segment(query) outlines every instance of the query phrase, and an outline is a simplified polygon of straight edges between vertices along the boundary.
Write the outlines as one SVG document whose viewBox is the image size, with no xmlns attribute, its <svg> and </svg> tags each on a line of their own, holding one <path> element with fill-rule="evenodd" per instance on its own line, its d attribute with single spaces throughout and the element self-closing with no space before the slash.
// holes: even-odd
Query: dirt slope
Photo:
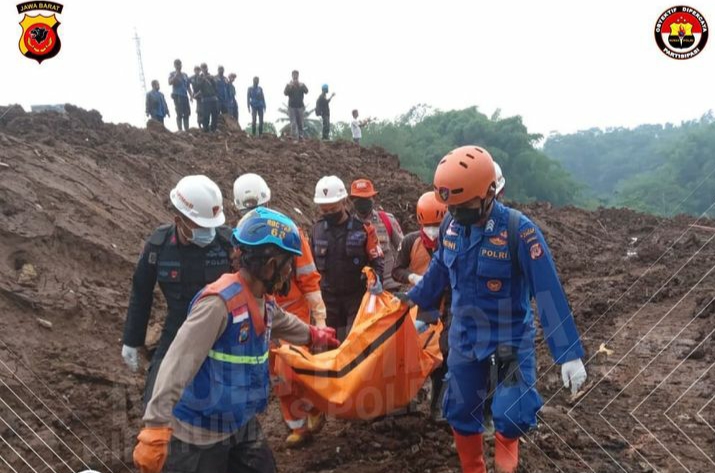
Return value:
<svg viewBox="0 0 715 473">
<path fill-rule="evenodd" d="M 413 204 L 427 186 L 400 168 L 397 158 L 378 150 L 361 149 L 349 143 L 290 142 L 271 137 L 253 139 L 232 128 L 210 136 L 194 131 L 179 136 L 160 129 L 139 130 L 128 126 L 103 124 L 99 114 L 68 107 L 68 114 L 26 114 L 13 108 L 0 121 L 0 471 L 70 471 L 89 465 L 102 471 L 132 471 L 131 454 L 139 423 L 143 374 L 131 375 L 120 362 L 120 341 L 132 270 L 143 240 L 153 228 L 168 219 L 168 191 L 183 174 L 204 173 L 220 184 L 231 221 L 235 219 L 230 203 L 232 181 L 243 171 L 263 174 L 273 191 L 275 204 L 306 226 L 315 217 L 311 191 L 321 175 L 336 174 L 348 182 L 357 177 L 370 177 L 381 192 L 379 200 L 409 228 L 414 228 Z M 539 346 L 540 391 L 547 402 L 539 428 L 522 442 L 522 472 L 714 471 L 715 429 L 714 379 L 714 306 L 715 232 L 693 227 L 691 218 L 664 220 L 624 210 L 587 211 L 536 204 L 521 208 L 543 227 L 554 253 L 590 358 L 588 392 L 576 401 L 560 388 L 560 372 L 552 366 L 545 346 Z M 448 429 L 416 414 L 370 422 L 331 421 L 315 442 L 300 451 L 288 451 L 281 445 L 286 431 L 274 402 L 262 420 L 283 472 L 448 472 L 458 468 Z M 156 297 L 155 321 L 160 320 L 163 299 Z M 615 353 L 597 353 L 602 342 Z"/>
</svg>

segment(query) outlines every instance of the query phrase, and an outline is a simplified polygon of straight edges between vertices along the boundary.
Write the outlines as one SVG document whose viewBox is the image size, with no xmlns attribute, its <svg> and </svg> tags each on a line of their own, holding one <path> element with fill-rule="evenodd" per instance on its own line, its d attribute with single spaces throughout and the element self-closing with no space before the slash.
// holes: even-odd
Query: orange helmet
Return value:
<svg viewBox="0 0 715 473">
<path fill-rule="evenodd" d="M 469 201 L 477 197 L 484 198 L 488 195 L 490 188 L 494 188 L 496 180 L 496 174 L 493 159 L 486 149 L 476 146 L 463 146 L 448 153 L 438 164 L 434 176 L 433 182 L 436 198 L 447 205 L 458 205 Z"/>
<path fill-rule="evenodd" d="M 419 199 L 417 203 L 416 210 L 417 221 L 422 226 L 427 226 L 440 224 L 447 211 L 447 206 L 439 201 L 432 190 L 423 194 Z"/>
<path fill-rule="evenodd" d="M 358 179 L 352 182 L 351 186 L 350 197 L 356 197 L 369 198 L 375 196 L 377 193 L 374 188 L 373 184 L 370 180 L 366 179 Z"/>
</svg>

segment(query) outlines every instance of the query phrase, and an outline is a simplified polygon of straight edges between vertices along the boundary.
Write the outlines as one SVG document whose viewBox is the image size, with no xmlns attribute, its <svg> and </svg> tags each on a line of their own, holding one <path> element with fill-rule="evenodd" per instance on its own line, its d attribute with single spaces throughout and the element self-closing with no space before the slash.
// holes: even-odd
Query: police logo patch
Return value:
<svg viewBox="0 0 715 473">
<path fill-rule="evenodd" d="M 489 240 L 490 243 L 496 246 L 506 246 L 507 242 L 506 240 L 500 237 L 491 237 Z"/>
<path fill-rule="evenodd" d="M 502 282 L 499 280 L 489 280 L 487 283 L 487 287 L 490 291 L 494 292 L 498 292 L 502 287 Z"/>
<path fill-rule="evenodd" d="M 250 328 L 249 324 L 246 320 L 246 322 L 242 323 L 239 330 L 238 341 L 240 343 L 244 343 L 248 340 Z"/>
<path fill-rule="evenodd" d="M 540 243 L 537 242 L 530 247 L 530 256 L 532 260 L 535 260 L 539 258 L 543 255 L 543 250 L 540 244 Z"/>
<path fill-rule="evenodd" d="M 448 199 L 450 194 L 450 190 L 449 189 L 445 187 L 441 187 L 438 192 L 439 195 L 442 200 L 442 201 L 446 202 Z"/>
</svg>

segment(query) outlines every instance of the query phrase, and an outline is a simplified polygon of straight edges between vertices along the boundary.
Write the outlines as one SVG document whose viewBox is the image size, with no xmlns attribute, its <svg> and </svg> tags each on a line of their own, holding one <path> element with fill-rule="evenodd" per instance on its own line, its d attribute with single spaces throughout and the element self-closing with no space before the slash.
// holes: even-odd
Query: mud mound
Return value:
<svg viewBox="0 0 715 473">
<path fill-rule="evenodd" d="M 307 227 L 316 216 L 311 193 L 322 175 L 337 174 L 347 183 L 360 176 L 374 179 L 383 206 L 396 214 L 407 230 L 415 228 L 414 203 L 429 186 L 399 167 L 399 159 L 379 149 L 362 149 L 351 143 L 293 142 L 270 136 L 253 138 L 227 125 L 211 136 L 195 130 L 177 135 L 152 126 L 146 130 L 102 123 L 100 114 L 67 105 L 66 112 L 25 113 L 18 107 L 0 108 L 0 400 L 2 458 L 18 472 L 94 468 L 104 471 L 131 471 L 131 453 L 139 424 L 144 373 L 133 376 L 124 368 L 119 353 L 131 275 L 142 243 L 153 228 L 169 219 L 169 190 L 185 174 L 204 173 L 220 184 L 230 222 L 236 221 L 230 200 L 233 180 L 244 171 L 262 174 L 273 190 L 274 204 Z M 576 402 L 559 390 L 560 376 L 543 344 L 539 345 L 540 389 L 547 403 L 540 427 L 523 442 L 523 471 L 641 471 L 676 468 L 680 460 L 693 471 L 709 471 L 703 452 L 712 452 L 713 438 L 706 424 L 715 425 L 712 406 L 699 412 L 713 388 L 713 373 L 704 370 L 715 360 L 712 308 L 715 249 L 711 244 L 715 231 L 691 226 L 693 218 L 661 219 L 623 210 L 554 209 L 546 203 L 519 207 L 544 228 L 589 352 L 589 393 Z M 439 472 L 456 471 L 458 465 L 447 426 L 431 423 L 423 412 L 371 422 L 330 421 L 314 443 L 294 452 L 281 445 L 286 432 L 275 402 L 262 418 L 282 471 Z M 161 314 L 163 302 L 158 296 L 153 321 Z M 602 343 L 615 352 L 611 355 L 597 352 Z M 663 444 L 677 450 L 669 456 Z"/>
</svg>

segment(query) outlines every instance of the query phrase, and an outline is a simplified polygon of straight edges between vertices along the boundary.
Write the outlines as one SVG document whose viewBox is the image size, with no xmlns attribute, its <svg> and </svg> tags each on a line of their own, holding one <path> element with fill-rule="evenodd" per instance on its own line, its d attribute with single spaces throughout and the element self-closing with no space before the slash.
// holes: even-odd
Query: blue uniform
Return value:
<svg viewBox="0 0 715 473">
<path fill-rule="evenodd" d="M 226 302 L 228 322 L 226 329 L 214 344 L 208 356 L 191 382 L 185 389 L 173 412 L 176 418 L 182 421 L 208 430 L 224 432 L 235 432 L 265 409 L 268 401 L 270 384 L 268 362 L 271 315 L 275 309 L 274 301 L 266 301 L 267 327 L 257 326 L 247 302 L 245 290 L 233 274 L 225 275 L 216 282 L 196 295 L 193 303 L 207 294 L 216 294 Z"/>
<path fill-rule="evenodd" d="M 517 384 L 498 382 L 492 408 L 496 430 L 510 438 L 517 437 L 536 425 L 536 413 L 543 403 L 535 389 L 536 373 L 534 338 L 535 334 L 534 317 L 530 302 L 535 297 L 544 334 L 555 362 L 560 364 L 583 357 L 584 353 L 573 318 L 548 247 L 539 228 L 525 216 L 521 216 L 518 227 L 518 252 L 519 268 L 513 268 L 508 242 L 508 223 L 510 210 L 496 200 L 485 227 L 464 227 L 448 217 L 441 228 L 438 248 L 422 281 L 409 292 L 410 299 L 423 309 L 436 307 L 446 287 L 452 288 L 452 320 L 449 334 L 448 385 L 443 406 L 445 416 L 453 428 L 462 435 L 482 433 L 482 407 L 486 394 L 490 357 L 501 346 L 513 347 L 520 369 Z"/>
</svg>

